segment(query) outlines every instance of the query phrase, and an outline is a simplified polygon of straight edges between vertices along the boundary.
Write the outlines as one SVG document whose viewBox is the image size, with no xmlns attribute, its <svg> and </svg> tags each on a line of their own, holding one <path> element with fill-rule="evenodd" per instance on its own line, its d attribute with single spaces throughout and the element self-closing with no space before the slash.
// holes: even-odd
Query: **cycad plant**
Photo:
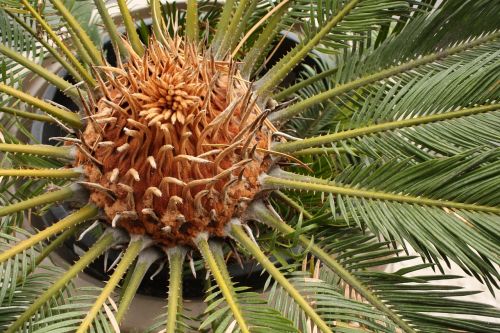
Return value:
<svg viewBox="0 0 500 333">
<path fill-rule="evenodd" d="M 500 193 L 499 22 L 500 2 L 488 0 L 227 0 L 222 4 L 188 0 L 184 7 L 150 0 L 151 27 L 133 18 L 125 0 L 111 4 L 101 0 L 0 0 L 1 44 L 1 177 L 0 330 L 4 332 L 116 332 L 125 316 L 142 280 L 165 262 L 169 273 L 155 278 L 169 280 L 165 312 L 150 328 L 152 332 L 500 332 L 497 309 L 460 298 L 475 292 L 434 282 L 458 277 L 443 274 L 444 266 L 454 264 L 496 293 L 499 275 Z M 88 265 L 111 249 L 122 249 L 103 288 L 75 288 L 73 281 Z M 45 259 L 64 242 L 90 233 L 98 240 L 67 269 L 44 265 Z M 206 311 L 193 316 L 183 307 L 182 280 L 191 271 L 205 277 Z M 247 262 L 269 275 L 264 290 L 252 290 L 235 283 L 227 262 Z M 36 76 L 57 88 L 79 107 L 72 110 L 27 92 Z M 54 145 L 40 145 L 28 130 L 34 121 L 58 125 L 67 135 L 53 139 Z M 42 215 L 63 204 L 71 213 L 39 232 L 28 227 L 32 216 Z M 295 46 L 276 61 L 271 61 L 289 37 L 295 35 Z M 109 37 L 117 62 L 111 64 L 103 48 L 103 40 Z M 379 266 L 397 262 L 405 268 L 385 273 Z M 420 264 L 409 264 L 409 249 L 419 254 Z M 109 15 L 110 6 L 119 11 L 121 25 Z M 435 275 L 424 275 L 418 271 L 433 266 Z M 64 70 L 66 77 L 49 68 L 53 63 Z"/>
</svg>

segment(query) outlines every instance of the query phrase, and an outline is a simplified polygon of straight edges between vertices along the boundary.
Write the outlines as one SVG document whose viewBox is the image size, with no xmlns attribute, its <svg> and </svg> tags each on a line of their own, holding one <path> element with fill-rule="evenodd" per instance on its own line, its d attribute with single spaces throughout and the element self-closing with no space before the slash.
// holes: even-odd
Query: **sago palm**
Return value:
<svg viewBox="0 0 500 333">
<path fill-rule="evenodd" d="M 142 280 L 165 262 L 169 273 L 155 278 L 169 280 L 165 312 L 151 327 L 150 332 L 500 332 L 497 309 L 459 298 L 475 293 L 452 285 L 437 285 L 435 281 L 457 278 L 443 273 L 443 266 L 453 263 L 495 292 L 498 286 L 500 215 L 499 1 L 486 0 L 246 0 L 211 3 L 187 0 L 185 7 L 149 1 L 150 26 L 134 18 L 125 0 L 107 4 L 104 0 L 0 0 L 1 46 L 1 177 L 0 331 L 5 332 L 115 332 L 125 316 Z M 122 251 L 103 287 L 76 289 L 72 280 L 97 258 L 118 247 Z M 76 241 L 91 232 L 97 240 L 68 270 L 45 265 L 44 260 L 65 241 Z M 186 273 L 205 277 L 205 311 L 196 317 L 183 308 L 182 281 Z M 245 262 L 267 273 L 265 288 L 252 291 L 235 281 L 227 262 Z M 27 89 L 37 76 L 56 88 L 78 105 L 74 110 L 31 94 Z M 58 125 L 65 134 L 42 146 L 28 130 L 37 121 Z M 41 231 L 29 227 L 32 216 L 41 216 L 63 205 L 70 213 Z M 379 267 L 397 261 L 405 267 L 395 272 L 385 272 Z M 421 264 L 408 264 L 410 248 L 421 256 Z M 285 53 L 280 45 L 294 37 L 293 47 Z M 422 275 L 420 269 L 434 267 L 435 275 Z M 104 48 L 103 40 L 110 40 L 113 49 Z M 120 18 L 110 16 L 110 5 Z"/>
</svg>

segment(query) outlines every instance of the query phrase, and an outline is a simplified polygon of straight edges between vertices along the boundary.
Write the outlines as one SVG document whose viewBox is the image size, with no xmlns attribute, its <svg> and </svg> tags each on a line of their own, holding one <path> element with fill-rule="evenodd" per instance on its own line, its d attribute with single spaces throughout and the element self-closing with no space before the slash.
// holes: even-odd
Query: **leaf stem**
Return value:
<svg viewBox="0 0 500 333">
<path fill-rule="evenodd" d="M 251 239 L 246 235 L 244 229 L 239 225 L 233 224 L 231 230 L 231 235 L 247 250 L 251 253 L 251 254 L 262 266 L 288 293 L 297 303 L 307 315 L 317 326 L 323 333 L 332 333 L 332 331 L 306 300 L 289 281 L 274 265 L 269 259 Z"/>
<path fill-rule="evenodd" d="M 55 123 L 56 121 L 52 118 L 46 115 L 43 115 L 31 112 L 24 111 L 14 108 L 4 106 L 0 106 L 0 112 L 2 112 L 10 114 L 14 116 L 32 120 L 45 122 L 50 123 Z"/>
<path fill-rule="evenodd" d="M 73 98 L 78 98 L 78 93 L 73 85 L 46 68 L 38 64 L 23 56 L 17 52 L 5 46 L 0 44 L 0 53 L 13 60 L 17 63 L 21 65 L 43 78 L 48 82 L 52 84 L 62 91 L 66 93 Z"/>
<path fill-rule="evenodd" d="M 14 88 L 4 84 L 0 82 L 0 91 L 6 94 L 18 99 L 43 111 L 57 118 L 66 123 L 74 128 L 79 129 L 83 127 L 83 124 L 80 117 L 77 113 L 67 111 L 53 105 L 42 100 L 20 91 Z"/>
<path fill-rule="evenodd" d="M 216 281 L 218 286 L 222 293 L 242 333 L 250 333 L 247 323 L 243 317 L 242 312 L 235 298 L 230 286 L 231 282 L 224 279 L 224 276 L 219 267 L 213 255 L 207 240 L 201 236 L 198 241 L 197 245 L 205 261 L 209 268 L 212 275 Z"/>
<path fill-rule="evenodd" d="M 221 59 L 230 54 L 231 50 L 230 49 L 234 39 L 240 37 L 234 35 L 237 30 L 245 10 L 250 1 L 251 0 L 240 0 L 233 16 L 229 20 L 227 30 L 224 30 L 220 48 L 217 50 L 217 54 L 216 58 Z M 226 6 L 228 5 L 226 2 Z"/>
<path fill-rule="evenodd" d="M 270 70 L 262 79 L 257 82 L 257 94 L 260 96 L 264 96 L 276 87 L 307 55 L 315 46 L 319 44 L 324 37 L 339 23 L 345 18 L 353 8 L 355 8 L 360 0 L 351 0 L 334 16 L 323 27 L 323 28 L 304 44 L 300 43 L 296 47 L 276 64 Z"/>
<path fill-rule="evenodd" d="M 116 0 L 119 7 L 123 22 L 125 26 L 127 32 L 128 38 L 135 52 L 141 57 L 144 53 L 144 47 L 140 39 L 135 26 L 133 19 L 129 10 L 127 6 L 126 0 Z"/>
<path fill-rule="evenodd" d="M 41 26 L 46 33 L 47 33 L 57 46 L 69 60 L 81 76 L 91 87 L 95 87 L 97 84 L 96 82 L 89 73 L 72 53 L 59 37 L 52 29 L 48 23 L 44 20 L 35 8 L 26 0 L 21 0 L 22 4 L 27 8 L 31 15 Z"/>
<path fill-rule="evenodd" d="M 0 177 L 4 176 L 13 177 L 20 177 L 43 178 L 71 179 L 80 177 L 82 174 L 82 172 L 76 169 L 0 169 Z"/>
<path fill-rule="evenodd" d="M 484 43 L 495 39 L 500 36 L 500 32 L 496 32 L 486 36 L 467 42 L 457 46 L 448 48 L 438 52 L 430 54 L 414 60 L 409 61 L 400 65 L 394 66 L 376 73 L 359 78 L 348 83 L 339 85 L 336 87 L 303 100 L 284 109 L 270 115 L 269 118 L 272 122 L 279 121 L 283 121 L 289 119 L 310 107 L 324 101 L 340 95 L 345 92 L 350 91 L 374 82 L 379 81 L 404 72 L 409 71 L 417 67 L 422 66 L 461 52 L 480 45 Z"/>
<path fill-rule="evenodd" d="M 37 40 L 40 44 L 44 46 L 47 51 L 52 55 L 58 64 L 62 65 L 67 72 L 78 82 L 83 81 L 82 77 L 75 68 L 72 64 L 71 64 L 53 47 L 43 38 L 25 22 L 16 15 L 6 9 L 7 14 L 12 18 Z"/>
<path fill-rule="evenodd" d="M 3 152 L 26 154 L 42 156 L 67 159 L 72 159 L 72 151 L 70 147 L 56 147 L 49 145 L 40 145 L 18 144 L 0 143 L 0 151 Z"/>
<path fill-rule="evenodd" d="M 61 0 L 50 0 L 51 2 L 56 8 L 67 23 L 70 28 L 74 33 L 75 37 L 79 39 L 85 49 L 93 60 L 94 64 L 103 65 L 103 61 L 101 57 L 101 54 L 88 35 L 76 19 L 66 7 Z"/>
<path fill-rule="evenodd" d="M 43 230 L 39 231 L 29 238 L 22 241 L 0 254 L 0 263 L 4 262 L 15 255 L 52 236 L 61 232 L 66 229 L 73 227 L 97 215 L 98 211 L 94 205 L 87 205 L 82 208 Z"/>
<path fill-rule="evenodd" d="M 53 284 L 28 307 L 21 315 L 8 329 L 5 333 L 14 333 L 24 325 L 41 307 L 52 299 L 52 297 L 68 284 L 72 279 L 105 251 L 113 244 L 114 239 L 112 233 L 106 234 L 99 240 L 72 266 L 66 271 L 62 277 Z"/>
<path fill-rule="evenodd" d="M 224 4 L 223 10 L 216 28 L 215 36 L 214 36 L 211 47 L 214 53 L 218 54 L 222 45 L 224 38 L 228 31 L 227 29 L 230 23 L 232 11 L 234 4 L 234 0 L 227 0 Z"/>
<path fill-rule="evenodd" d="M 177 248 L 169 248 L 167 252 L 169 263 L 169 283 L 167 307 L 166 333 L 176 333 L 177 323 L 177 318 L 181 302 L 182 274 L 182 268 L 184 260 L 185 252 L 184 250 Z"/>
<path fill-rule="evenodd" d="M 280 144 L 276 144 L 272 149 L 284 153 L 293 153 L 303 149 L 347 139 L 391 130 L 404 128 L 457 118 L 464 117 L 496 110 L 500 109 L 500 104 L 485 105 L 453 111 L 401 120 L 387 122 L 358 128 L 327 135 L 314 137 L 292 142 L 288 142 Z"/>
<path fill-rule="evenodd" d="M 407 195 L 389 193 L 367 190 L 356 188 L 352 188 L 342 185 L 333 185 L 330 181 L 311 177 L 307 177 L 291 173 L 289 173 L 289 177 L 286 179 L 279 177 L 267 176 L 262 181 L 265 186 L 270 188 L 303 190 L 312 191 L 316 191 L 370 199 L 392 201 L 413 204 L 430 206 L 451 208 L 475 211 L 490 212 L 488 213 L 500 214 L 500 208 L 451 201 L 431 199 L 423 197 L 418 197 Z"/>
<path fill-rule="evenodd" d="M 107 9 L 106 5 L 103 0 L 94 0 L 94 3 L 97 9 L 108 34 L 114 48 L 117 56 L 126 57 L 128 54 L 128 52 L 124 45 L 116 26 Z"/>
<path fill-rule="evenodd" d="M 89 329 L 102 306 L 106 301 L 120 281 L 127 270 L 136 258 L 142 249 L 143 242 L 142 238 L 139 238 L 131 241 L 127 248 L 123 257 L 110 278 L 103 288 L 101 293 L 95 301 L 93 305 L 80 325 L 76 333 L 86 333 Z"/>
<path fill-rule="evenodd" d="M 327 253 L 315 244 L 311 244 L 311 239 L 310 239 L 303 235 L 299 235 L 298 239 L 304 247 L 308 248 L 311 253 L 312 253 L 343 280 L 358 292 L 372 305 L 384 313 L 397 325 L 405 332 L 410 333 L 415 333 L 414 329 L 409 326 L 404 320 L 395 313 L 386 305 L 360 281 L 340 264 L 335 258 Z M 261 203 L 255 204 L 250 208 L 256 216 L 257 220 L 280 232 L 285 236 L 296 232 L 296 230 L 278 218 L 273 214 Z"/>
<path fill-rule="evenodd" d="M 198 11 L 197 0 L 188 0 L 187 2 L 186 25 L 186 36 L 188 40 L 192 42 L 196 42 L 198 38 Z"/>
<path fill-rule="evenodd" d="M 123 286 L 124 289 L 121 295 L 119 303 L 118 310 L 115 316 L 118 323 L 121 322 L 129 307 L 146 273 L 153 263 L 155 261 L 159 258 L 159 254 L 156 250 L 151 248 L 144 251 L 139 255 L 137 262 L 125 286 Z"/>
<path fill-rule="evenodd" d="M 76 193 L 76 189 L 73 187 L 66 187 L 59 190 L 51 192 L 48 192 L 32 198 L 0 208 L 0 216 L 5 216 L 17 212 L 25 210 L 46 204 L 64 200 L 72 197 Z M 3 256 L 0 254 L 0 258 Z"/>
</svg>

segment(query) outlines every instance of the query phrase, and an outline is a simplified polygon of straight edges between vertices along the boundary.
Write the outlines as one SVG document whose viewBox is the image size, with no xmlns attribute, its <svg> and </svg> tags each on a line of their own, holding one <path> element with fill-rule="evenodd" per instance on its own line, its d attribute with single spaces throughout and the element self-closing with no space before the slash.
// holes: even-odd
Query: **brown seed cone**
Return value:
<svg viewBox="0 0 500 333">
<path fill-rule="evenodd" d="M 270 156 L 262 151 L 269 149 L 272 127 L 252 100 L 249 83 L 242 80 L 232 62 L 215 61 L 207 54 L 203 54 L 193 45 L 184 43 L 179 37 L 174 37 L 167 47 L 152 39 L 144 56 L 140 57 L 131 50 L 128 62 L 115 68 L 107 67 L 100 68 L 106 81 L 101 86 L 102 97 L 98 101 L 82 137 L 94 161 L 81 152 L 75 165 L 83 165 L 89 182 L 103 186 L 98 190 L 92 186 L 90 200 L 103 209 L 108 222 L 124 228 L 133 234 L 147 234 L 163 245 L 172 246 L 179 244 L 192 245 L 192 238 L 202 231 L 212 236 L 224 236 L 224 227 L 230 219 L 239 216 L 259 190 L 258 176 L 269 168 Z"/>
</svg>

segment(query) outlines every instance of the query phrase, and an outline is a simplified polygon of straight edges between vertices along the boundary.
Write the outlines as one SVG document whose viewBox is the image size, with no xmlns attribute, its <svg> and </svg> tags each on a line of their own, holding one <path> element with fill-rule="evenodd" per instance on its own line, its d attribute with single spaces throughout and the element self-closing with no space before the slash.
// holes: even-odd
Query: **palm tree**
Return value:
<svg viewBox="0 0 500 333">
<path fill-rule="evenodd" d="M 0 331 L 5 332 L 116 332 L 125 315 L 144 277 L 155 263 L 168 263 L 168 296 L 164 313 L 151 327 L 150 332 L 499 332 L 497 309 L 459 298 L 475 293 L 452 285 L 437 285 L 435 281 L 457 278 L 443 273 L 443 266 L 453 263 L 495 292 L 498 287 L 500 204 L 499 22 L 500 2 L 488 0 L 279 0 L 228 0 L 222 5 L 188 0 L 184 9 L 150 0 L 151 29 L 138 29 L 125 0 L 117 0 L 124 31 L 112 18 L 104 0 L 0 0 L 2 72 L 0 137 L 2 142 L 0 257 Z M 103 288 L 76 288 L 71 281 L 98 257 L 119 245 L 123 251 Z M 67 269 L 44 265 L 43 260 L 67 240 L 90 232 L 99 239 Z M 190 266 L 194 272 L 207 271 L 204 314 L 194 318 L 183 308 L 182 281 Z M 243 259 L 253 261 L 269 275 L 263 294 L 236 283 L 226 263 Z M 41 78 L 75 101 L 76 111 L 29 94 L 25 83 L 33 76 Z M 29 130 L 31 122 L 53 123 L 67 133 L 56 146 L 35 143 Z M 62 204 L 71 209 L 70 214 L 41 231 L 32 231 L 24 221 Z M 281 43 L 291 35 L 299 36 L 295 46 L 277 61 L 270 61 Z M 101 36 L 109 36 L 117 62 L 111 66 L 102 48 Z M 398 262 L 405 266 L 397 272 L 382 272 L 378 266 Z M 68 75 L 62 78 L 47 68 L 48 63 L 57 63 Z M 421 264 L 409 264 L 409 248 L 420 254 Z M 429 266 L 437 271 L 431 276 L 418 273 Z M 90 14 L 97 7 L 98 19 Z"/>
</svg>

